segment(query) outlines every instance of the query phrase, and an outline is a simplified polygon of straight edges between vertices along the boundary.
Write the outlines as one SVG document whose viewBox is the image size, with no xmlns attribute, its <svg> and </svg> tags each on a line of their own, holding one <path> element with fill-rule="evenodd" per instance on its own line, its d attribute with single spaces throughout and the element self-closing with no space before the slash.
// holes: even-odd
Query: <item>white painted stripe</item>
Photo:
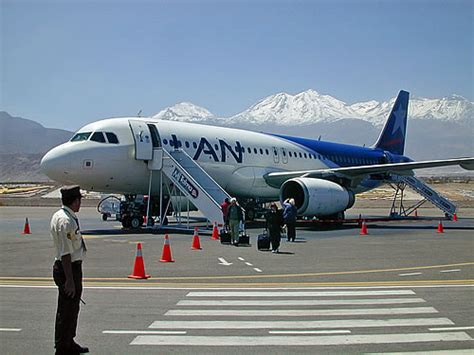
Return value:
<svg viewBox="0 0 474 355">
<path fill-rule="evenodd" d="M 165 313 L 166 316 L 287 316 L 291 317 L 298 316 L 329 316 L 352 315 L 383 315 L 406 314 L 418 314 L 437 313 L 436 309 L 432 307 L 414 307 L 410 308 L 375 308 L 353 309 L 300 309 L 268 310 L 248 310 L 244 309 L 226 310 L 215 309 L 205 310 L 170 310 Z"/>
<path fill-rule="evenodd" d="M 450 270 L 443 270 L 439 272 L 441 273 L 446 273 L 459 272 L 462 270 L 460 269 L 454 269 Z"/>
<path fill-rule="evenodd" d="M 408 273 L 400 274 L 398 275 L 402 277 L 407 276 L 415 276 L 422 275 L 422 273 L 420 272 L 416 272 L 412 273 Z"/>
<path fill-rule="evenodd" d="M 365 296 L 398 295 L 413 295 L 416 293 L 411 290 L 376 290 L 370 291 L 328 291 L 324 292 L 310 291 L 280 292 L 268 291 L 229 291 L 189 292 L 186 297 L 208 297 L 212 298 L 217 297 L 323 297 L 346 296 Z"/>
<path fill-rule="evenodd" d="M 397 318 L 395 319 L 348 319 L 332 320 L 310 321 L 156 321 L 151 324 L 149 328 L 154 329 L 305 329 L 326 328 L 361 328 L 384 327 L 419 326 L 440 326 L 455 325 L 449 318 Z"/>
<path fill-rule="evenodd" d="M 262 270 L 258 268 L 254 268 L 255 271 L 261 273 L 262 271 Z"/>
<path fill-rule="evenodd" d="M 23 330 L 20 328 L 0 328 L 0 331 L 3 332 L 19 332 Z"/>
<path fill-rule="evenodd" d="M 245 261 L 245 259 L 241 257 L 238 257 L 238 260 Z"/>
<path fill-rule="evenodd" d="M 296 300 L 215 300 L 181 300 L 176 304 L 179 306 L 258 306 L 262 307 L 285 306 L 310 306 L 317 305 L 315 306 L 324 305 L 372 305 L 395 304 L 401 304 L 422 303 L 427 302 L 423 299 L 419 298 L 389 298 L 377 299 L 326 299 Z"/>
<path fill-rule="evenodd" d="M 445 341 L 469 341 L 473 340 L 469 335 L 464 332 L 451 332 L 447 333 L 422 333 L 398 334 L 347 335 L 323 336 L 288 336 L 284 337 L 270 336 L 152 336 L 137 336 L 129 345 L 169 345 L 204 346 L 300 346 L 333 345 L 366 344 L 407 343 L 411 343 Z"/>
<path fill-rule="evenodd" d="M 150 331 L 120 330 L 106 330 L 101 333 L 106 334 L 144 334 L 165 335 L 184 335 L 188 333 L 185 331 Z"/>
<path fill-rule="evenodd" d="M 464 327 L 455 327 L 437 328 L 429 328 L 430 331 L 450 331 L 467 330 L 474 330 L 474 326 L 466 326 Z"/>
<path fill-rule="evenodd" d="M 245 262 L 246 265 L 248 266 L 252 266 L 254 265 L 249 262 Z"/>
<path fill-rule="evenodd" d="M 299 331 L 289 330 L 287 331 L 269 331 L 269 334 L 349 334 L 352 332 L 349 330 L 331 330 L 311 331 Z"/>
</svg>

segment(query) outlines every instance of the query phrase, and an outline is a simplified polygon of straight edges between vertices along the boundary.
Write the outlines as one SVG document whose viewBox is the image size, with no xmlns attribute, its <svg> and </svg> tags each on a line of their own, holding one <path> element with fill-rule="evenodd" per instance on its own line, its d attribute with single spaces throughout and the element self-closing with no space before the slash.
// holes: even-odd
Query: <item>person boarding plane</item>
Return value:
<svg viewBox="0 0 474 355">
<path fill-rule="evenodd" d="M 431 194 L 430 200 L 452 216 L 456 207 L 415 177 L 413 169 L 458 165 L 469 170 L 474 169 L 474 158 L 463 158 L 423 161 L 417 162 L 404 155 L 409 95 L 407 91 L 400 91 L 383 129 L 375 144 L 370 148 L 277 134 L 260 133 L 239 129 L 138 117 L 111 118 L 94 122 L 83 127 L 69 141 L 50 150 L 41 160 L 41 169 L 49 178 L 64 184 L 77 184 L 87 190 L 129 195 L 148 194 L 154 197 L 170 193 L 162 187 L 171 186 L 178 188 L 204 215 L 211 223 L 222 222 L 221 204 L 225 198 L 236 197 L 241 201 L 250 200 L 261 202 L 294 198 L 299 215 L 323 218 L 341 218 L 354 203 L 356 194 L 375 188 L 385 182 L 405 182 L 418 191 Z"/>
</svg>

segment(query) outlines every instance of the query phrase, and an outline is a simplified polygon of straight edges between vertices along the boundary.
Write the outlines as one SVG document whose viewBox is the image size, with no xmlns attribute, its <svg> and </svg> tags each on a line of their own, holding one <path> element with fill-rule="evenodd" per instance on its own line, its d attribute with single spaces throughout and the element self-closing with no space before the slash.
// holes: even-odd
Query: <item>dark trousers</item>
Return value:
<svg viewBox="0 0 474 355">
<path fill-rule="evenodd" d="M 296 223 L 294 222 L 288 222 L 286 223 L 287 229 L 287 240 L 290 241 L 295 241 L 296 235 L 296 231 L 295 226 L 296 228 Z"/>
<path fill-rule="evenodd" d="M 269 238 L 271 242 L 272 246 L 272 250 L 276 250 L 278 249 L 280 245 L 281 237 L 280 229 L 279 228 L 276 230 L 269 229 Z"/>
<path fill-rule="evenodd" d="M 57 354 L 67 354 L 74 342 L 73 340 L 76 335 L 77 322 L 80 306 L 80 301 L 82 293 L 82 266 L 81 262 L 72 262 L 72 271 L 75 287 L 75 296 L 72 298 L 66 295 L 64 288 L 66 279 L 61 261 L 56 261 L 53 267 L 53 277 L 55 282 L 58 287 L 58 299 L 55 328 L 55 346 Z"/>
</svg>

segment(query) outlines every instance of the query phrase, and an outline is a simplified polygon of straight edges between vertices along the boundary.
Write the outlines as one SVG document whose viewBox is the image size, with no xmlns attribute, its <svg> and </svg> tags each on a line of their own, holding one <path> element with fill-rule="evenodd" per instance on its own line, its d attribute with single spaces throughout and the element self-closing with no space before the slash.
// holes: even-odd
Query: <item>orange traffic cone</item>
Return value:
<svg viewBox="0 0 474 355">
<path fill-rule="evenodd" d="M 28 218 L 26 218 L 24 228 L 23 234 L 31 234 L 31 231 L 30 230 Z"/>
<path fill-rule="evenodd" d="M 365 219 L 364 221 L 363 219 L 361 228 L 360 233 L 360 235 L 366 235 L 368 234 L 367 225 Z"/>
<path fill-rule="evenodd" d="M 444 230 L 441 219 L 438 224 L 437 234 L 438 233 L 444 233 Z"/>
<path fill-rule="evenodd" d="M 214 240 L 219 240 L 219 234 L 217 224 L 217 222 L 214 222 L 214 225 L 211 239 Z"/>
<path fill-rule="evenodd" d="M 160 261 L 161 262 L 172 262 L 176 261 L 172 259 L 171 252 L 170 244 L 168 235 L 166 234 L 165 236 L 163 249 L 162 251 L 162 255 Z"/>
<path fill-rule="evenodd" d="M 202 249 L 200 245 L 200 241 L 198 233 L 198 227 L 195 227 L 194 232 L 193 238 L 192 247 L 191 249 L 196 250 L 200 250 Z"/>
<path fill-rule="evenodd" d="M 455 212 L 453 215 L 453 221 L 458 221 L 457 215 Z"/>
<path fill-rule="evenodd" d="M 136 256 L 135 259 L 133 272 L 132 274 L 128 276 L 128 278 L 139 279 L 146 279 L 150 277 L 150 276 L 145 273 L 144 263 L 142 253 L 142 248 L 141 243 L 138 243 L 137 246 Z"/>
</svg>

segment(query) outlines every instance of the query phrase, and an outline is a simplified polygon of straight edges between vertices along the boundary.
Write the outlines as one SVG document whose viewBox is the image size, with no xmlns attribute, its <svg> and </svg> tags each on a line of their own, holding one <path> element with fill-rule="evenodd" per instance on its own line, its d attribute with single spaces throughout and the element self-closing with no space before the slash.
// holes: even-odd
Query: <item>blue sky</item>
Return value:
<svg viewBox="0 0 474 355">
<path fill-rule="evenodd" d="M 312 89 L 350 103 L 374 99 L 380 101 L 394 97 L 400 89 L 409 90 L 414 96 L 439 97 L 459 94 L 474 102 L 473 74 L 474 50 L 474 1 L 416 1 L 390 0 L 280 1 L 272 0 L 236 1 L 66 0 L 1 0 L 1 109 L 13 115 L 35 120 L 48 127 L 75 130 L 87 123 L 104 117 L 134 115 L 141 109 L 144 115 L 151 115 L 170 105 L 186 101 L 202 106 L 219 116 L 228 116 L 241 112 L 263 97 L 284 91 L 292 94 Z"/>
</svg>

